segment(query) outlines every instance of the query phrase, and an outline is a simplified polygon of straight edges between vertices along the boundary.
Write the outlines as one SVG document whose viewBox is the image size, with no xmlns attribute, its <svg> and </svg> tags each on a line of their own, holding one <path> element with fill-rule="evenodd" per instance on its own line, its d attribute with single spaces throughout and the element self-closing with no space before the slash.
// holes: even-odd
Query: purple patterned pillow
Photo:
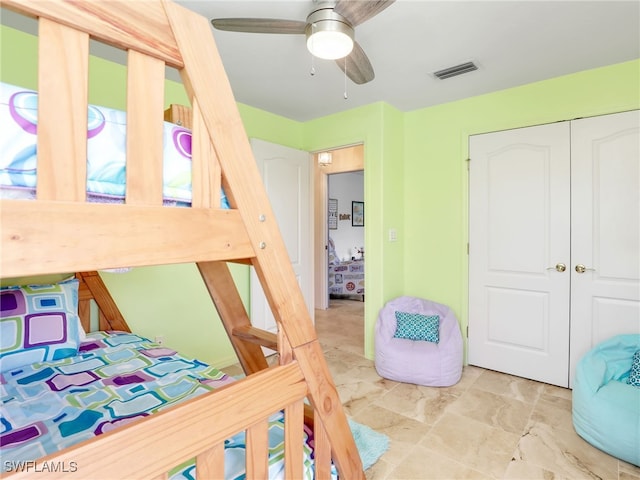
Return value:
<svg viewBox="0 0 640 480">
<path fill-rule="evenodd" d="M 66 358 L 77 354 L 80 341 L 78 310 L 78 279 L 72 279 L 58 284 L 5 287 L 0 290 L 0 372 L 6 372 L 33 363 Z"/>
</svg>

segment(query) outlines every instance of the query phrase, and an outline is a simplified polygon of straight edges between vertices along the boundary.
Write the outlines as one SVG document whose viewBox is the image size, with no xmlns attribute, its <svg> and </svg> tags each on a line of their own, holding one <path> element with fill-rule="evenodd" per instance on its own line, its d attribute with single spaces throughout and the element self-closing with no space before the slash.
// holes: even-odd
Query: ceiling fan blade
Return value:
<svg viewBox="0 0 640 480">
<path fill-rule="evenodd" d="M 360 85 L 371 81 L 376 77 L 372 66 L 366 54 L 357 42 L 354 42 L 353 51 L 346 57 L 341 59 L 337 59 L 336 62 L 342 71 L 355 83 Z M 346 73 L 345 70 L 345 61 L 346 63 Z"/>
<path fill-rule="evenodd" d="M 255 18 L 222 18 L 211 20 L 213 27 L 219 30 L 252 33 L 285 34 L 305 34 L 306 23 L 302 21 L 277 19 Z"/>
<path fill-rule="evenodd" d="M 392 4 L 396 0 L 338 0 L 333 10 L 347 19 L 354 27 L 368 20 L 382 11 Z"/>
</svg>

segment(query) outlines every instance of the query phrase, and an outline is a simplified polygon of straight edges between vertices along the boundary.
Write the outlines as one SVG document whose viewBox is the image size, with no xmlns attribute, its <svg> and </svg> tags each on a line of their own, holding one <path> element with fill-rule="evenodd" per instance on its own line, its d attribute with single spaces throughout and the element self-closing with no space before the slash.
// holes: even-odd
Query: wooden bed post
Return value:
<svg viewBox="0 0 640 480">
<path fill-rule="evenodd" d="M 98 322 L 100 330 L 124 331 L 129 332 L 131 331 L 128 325 L 97 271 L 91 271 L 89 272 L 80 272 L 76 274 L 76 278 L 80 281 L 79 292 L 79 312 L 85 331 L 90 331 L 90 310 L 89 303 L 91 300 L 95 301 L 98 307 Z"/>
</svg>

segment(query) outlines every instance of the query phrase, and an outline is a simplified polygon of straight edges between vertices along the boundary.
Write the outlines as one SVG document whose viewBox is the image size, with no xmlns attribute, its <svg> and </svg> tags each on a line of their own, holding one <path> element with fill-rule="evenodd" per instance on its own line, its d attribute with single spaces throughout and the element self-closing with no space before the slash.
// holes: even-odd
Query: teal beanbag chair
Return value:
<svg viewBox="0 0 640 480">
<path fill-rule="evenodd" d="M 577 365 L 573 391 L 572 419 L 575 430 L 583 439 L 597 448 L 615 457 L 640 467 L 640 386 L 635 379 L 636 372 L 629 381 L 632 368 L 632 364 L 640 362 L 640 355 L 635 355 L 640 349 L 640 333 L 616 336 L 597 345 L 584 356 Z"/>
</svg>

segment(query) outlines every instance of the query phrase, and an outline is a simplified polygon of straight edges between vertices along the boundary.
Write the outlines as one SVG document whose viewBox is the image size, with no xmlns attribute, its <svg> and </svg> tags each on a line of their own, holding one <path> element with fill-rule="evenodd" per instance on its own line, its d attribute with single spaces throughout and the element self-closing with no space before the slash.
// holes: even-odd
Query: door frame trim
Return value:
<svg viewBox="0 0 640 480">
<path fill-rule="evenodd" d="M 314 261 L 314 287 L 315 308 L 322 309 L 328 309 L 328 251 L 327 247 L 328 231 L 327 219 L 328 215 L 328 175 L 338 173 L 346 173 L 354 171 L 365 171 L 364 164 L 364 144 L 322 150 L 323 152 L 328 151 L 332 153 L 332 163 L 321 167 L 318 162 L 318 155 L 320 151 L 312 152 L 314 192 L 313 196 L 314 210 L 314 237 L 313 241 Z"/>
</svg>

